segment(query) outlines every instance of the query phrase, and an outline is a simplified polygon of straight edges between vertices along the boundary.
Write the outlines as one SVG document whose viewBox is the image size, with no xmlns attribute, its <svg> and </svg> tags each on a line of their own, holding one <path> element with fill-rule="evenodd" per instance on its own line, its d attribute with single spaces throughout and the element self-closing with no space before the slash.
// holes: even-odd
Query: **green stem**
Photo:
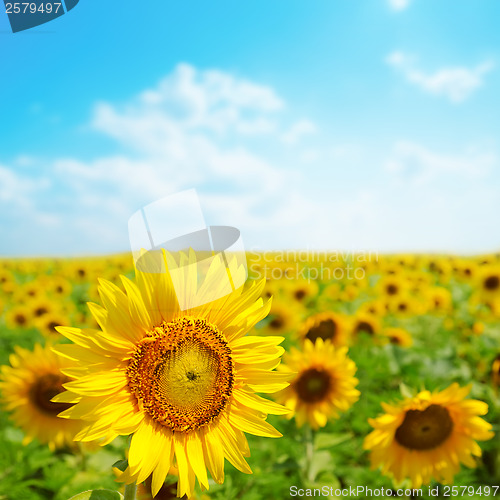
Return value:
<svg viewBox="0 0 500 500">
<path fill-rule="evenodd" d="M 136 495 L 137 485 L 134 483 L 125 486 L 124 499 L 125 500 L 136 500 Z"/>
<path fill-rule="evenodd" d="M 313 482 L 313 478 L 311 476 L 311 469 L 313 461 L 314 451 L 314 434 L 312 428 L 306 424 L 305 438 L 306 458 L 306 479 Z"/>
<path fill-rule="evenodd" d="M 81 442 L 77 442 L 79 454 L 80 456 L 81 470 L 85 472 L 86 470 L 86 455 L 85 451 Z"/>
</svg>

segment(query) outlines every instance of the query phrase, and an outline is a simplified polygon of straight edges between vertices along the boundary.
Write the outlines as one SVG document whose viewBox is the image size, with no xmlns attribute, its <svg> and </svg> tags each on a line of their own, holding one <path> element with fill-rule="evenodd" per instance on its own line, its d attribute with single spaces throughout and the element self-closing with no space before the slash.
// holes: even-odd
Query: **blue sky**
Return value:
<svg viewBox="0 0 500 500">
<path fill-rule="evenodd" d="M 495 21 L 500 14 L 500 5 L 494 0 L 468 2 L 417 0 L 252 1 L 172 2 L 153 0 L 131 7 L 122 2 L 81 0 L 73 11 L 50 23 L 22 33 L 10 34 L 6 15 L 0 11 L 0 221 L 5 237 L 0 239 L 0 255 L 96 254 L 128 249 L 127 220 L 138 208 L 175 191 L 197 187 L 208 223 L 234 225 L 241 229 L 247 248 L 308 248 L 352 250 L 484 252 L 500 249 L 500 194 L 499 135 L 500 36 Z"/>
</svg>

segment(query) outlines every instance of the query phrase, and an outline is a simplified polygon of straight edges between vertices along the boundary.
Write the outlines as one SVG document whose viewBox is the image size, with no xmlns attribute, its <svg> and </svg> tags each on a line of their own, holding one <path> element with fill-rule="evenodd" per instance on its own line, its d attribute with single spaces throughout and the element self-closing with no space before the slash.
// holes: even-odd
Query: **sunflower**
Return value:
<svg viewBox="0 0 500 500">
<path fill-rule="evenodd" d="M 386 300 L 379 298 L 363 303 L 358 310 L 358 313 L 378 317 L 382 317 L 386 315 L 388 311 L 389 306 Z"/>
<path fill-rule="evenodd" d="M 387 301 L 387 307 L 389 311 L 396 315 L 403 316 L 410 316 L 415 315 L 423 311 L 421 310 L 426 308 L 424 307 L 416 299 L 407 293 L 402 294 L 394 297 L 389 298 Z"/>
<path fill-rule="evenodd" d="M 38 318 L 34 322 L 36 326 L 46 338 L 53 340 L 56 339 L 62 338 L 57 330 L 57 327 L 62 325 L 69 326 L 70 323 L 66 315 L 59 312 L 50 312 Z"/>
<path fill-rule="evenodd" d="M 36 344 L 33 351 L 15 346 L 15 353 L 10 356 L 11 367 L 3 366 L 1 370 L 0 383 L 0 389 L 6 409 L 13 412 L 11 418 L 27 434 L 22 444 L 27 444 L 36 437 L 41 443 L 47 443 L 52 450 L 71 443 L 74 436 L 82 427 L 81 422 L 76 420 L 69 421 L 58 418 L 58 413 L 69 408 L 71 404 L 51 402 L 51 398 L 64 391 L 62 384 L 69 381 L 68 377 L 62 374 L 61 370 L 65 363 L 61 360 L 49 349 Z"/>
<path fill-rule="evenodd" d="M 400 276 L 394 275 L 389 275 L 384 277 L 377 283 L 377 287 L 380 293 L 380 295 L 391 298 L 394 298 L 405 292 L 408 287 L 407 281 Z"/>
<path fill-rule="evenodd" d="M 145 253 L 141 258 L 159 261 L 157 272 L 144 272 L 138 264 L 135 283 L 122 276 L 125 293 L 109 281 L 99 280 L 99 293 L 104 307 L 90 303 L 89 307 L 102 330 L 62 327 L 57 329 L 77 345 L 57 345 L 56 352 L 73 360 L 75 367 L 65 372 L 77 380 L 65 384 L 67 392 L 57 397 L 57 401 L 77 404 L 60 415 L 67 418 L 83 418 L 88 425 L 74 439 L 82 441 L 102 440 L 103 445 L 118 436 L 132 434 L 127 468 L 119 479 L 127 483 L 141 483 L 151 475 L 153 496 L 160 490 L 171 464 L 179 470 L 178 495 L 192 495 L 196 476 L 202 488 L 208 489 L 207 469 L 218 484 L 224 481 L 224 458 L 242 472 L 252 473 L 245 459 L 250 453 L 244 432 L 266 437 L 281 437 L 280 433 L 266 422 L 267 414 L 288 414 L 287 409 L 259 396 L 255 392 L 272 393 L 287 387 L 290 375 L 273 371 L 280 363 L 282 337 L 245 336 L 247 332 L 269 313 L 270 302 L 264 303 L 261 297 L 265 281 L 223 293 L 229 270 L 220 258 L 215 257 L 202 284 L 198 286 L 198 265 L 196 255 L 192 250 L 188 256 L 181 252 L 178 268 L 168 254 Z M 231 263 L 229 275 L 241 278 L 245 271 Z M 187 305 L 182 311 L 179 302 Z"/>
<path fill-rule="evenodd" d="M 57 296 L 69 296 L 71 292 L 72 288 L 71 284 L 68 280 L 63 277 L 59 276 L 52 276 L 48 284 L 48 288 L 50 292 Z"/>
<path fill-rule="evenodd" d="M 381 335 L 387 339 L 391 344 L 397 345 L 401 347 L 411 347 L 413 344 L 413 340 L 411 335 L 405 330 L 401 328 L 388 328 L 383 330 Z"/>
<path fill-rule="evenodd" d="M 282 302 L 282 303 L 276 301 L 272 306 L 269 314 L 270 320 L 268 323 L 266 328 L 267 332 L 274 334 L 280 334 L 290 330 L 294 326 L 296 318 L 296 313 L 294 309 Z"/>
<path fill-rule="evenodd" d="M 382 473 L 394 477 L 396 483 L 401 483 L 405 478 L 409 478 L 414 489 L 427 484 L 433 479 L 448 484 L 452 483 L 454 475 L 459 471 L 461 462 L 469 467 L 476 467 L 475 457 L 481 457 L 481 449 L 475 441 L 492 439 L 491 425 L 478 416 L 487 414 L 488 408 L 486 403 L 476 400 L 465 400 L 472 386 L 460 387 L 455 383 L 440 392 L 423 391 L 413 398 L 407 398 L 397 405 L 381 404 L 386 414 L 367 421 L 375 429 L 364 439 L 364 449 L 371 450 L 370 457 L 372 470 L 382 466 Z"/>
<path fill-rule="evenodd" d="M 479 287 L 483 296 L 488 299 L 500 296 L 500 266 L 486 266 L 479 276 Z"/>
<path fill-rule="evenodd" d="M 302 339 L 307 339 L 314 342 L 319 338 L 325 341 L 330 340 L 336 346 L 347 345 L 348 335 L 348 327 L 346 323 L 347 319 L 343 315 L 332 312 L 322 312 L 309 317 L 303 325 L 300 331 L 300 335 Z"/>
<path fill-rule="evenodd" d="M 377 317 L 369 314 L 363 313 L 357 313 L 353 321 L 352 326 L 352 335 L 354 338 L 362 332 L 371 336 L 379 333 L 381 328 L 380 323 Z"/>
<path fill-rule="evenodd" d="M 8 327 L 13 329 L 20 328 L 26 328 L 31 326 L 31 322 L 32 318 L 30 309 L 23 305 L 18 305 L 9 310 L 5 315 L 6 323 Z"/>
<path fill-rule="evenodd" d="M 52 302 L 47 297 L 39 296 L 39 297 L 27 303 L 26 306 L 30 309 L 31 315 L 35 320 L 55 311 L 55 307 Z"/>
<path fill-rule="evenodd" d="M 320 337 L 313 343 L 309 339 L 305 339 L 302 352 L 294 348 L 283 357 L 286 363 L 278 368 L 284 372 L 297 372 L 289 387 L 275 395 L 276 400 L 283 404 L 293 412 L 286 418 L 291 418 L 295 415 L 297 426 L 301 427 L 306 421 L 314 429 L 325 426 L 329 418 L 336 418 L 340 412 L 348 410 L 359 398 L 360 393 L 355 387 L 359 381 L 354 377 L 356 370 L 356 364 L 347 357 L 347 347 L 336 348 L 330 341 L 324 341 Z"/>
<path fill-rule="evenodd" d="M 495 359 L 492 364 L 491 371 L 491 376 L 493 384 L 495 388 L 500 388 L 500 353 Z"/>
<path fill-rule="evenodd" d="M 448 289 L 441 287 L 432 287 L 424 292 L 428 306 L 429 310 L 440 311 L 445 312 L 451 310 L 453 306 L 451 293 Z"/>
<path fill-rule="evenodd" d="M 294 280 L 290 286 L 286 290 L 289 294 L 292 300 L 297 302 L 303 304 L 307 302 L 318 294 L 318 286 L 315 281 L 307 280 Z"/>
</svg>

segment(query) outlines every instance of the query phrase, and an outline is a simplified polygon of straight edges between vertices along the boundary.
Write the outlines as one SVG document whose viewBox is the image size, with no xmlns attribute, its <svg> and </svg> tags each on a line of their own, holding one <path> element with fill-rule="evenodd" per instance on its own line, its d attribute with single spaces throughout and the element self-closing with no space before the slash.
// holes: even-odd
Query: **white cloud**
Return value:
<svg viewBox="0 0 500 500">
<path fill-rule="evenodd" d="M 282 141 L 288 144 L 295 144 L 304 136 L 316 133 L 317 132 L 317 128 L 314 123 L 308 120 L 300 120 L 292 125 L 281 137 Z"/>
<path fill-rule="evenodd" d="M 67 158 L 54 161 L 53 171 L 74 195 L 74 200 L 80 207 L 77 225 L 83 233 L 90 234 L 89 228 L 95 225 L 95 233 L 105 233 L 106 226 L 115 227 L 118 220 L 125 221 L 139 207 L 168 194 L 191 187 L 201 188 L 213 207 L 219 207 L 219 211 L 210 210 L 215 222 L 225 223 L 228 216 L 240 215 L 239 226 L 269 225 L 270 232 L 275 231 L 270 214 L 275 208 L 290 205 L 289 193 L 297 179 L 292 168 L 285 168 L 267 158 L 268 147 L 283 151 L 280 140 L 283 134 L 292 132 L 293 140 L 316 129 L 309 120 L 298 120 L 289 125 L 280 114 L 285 104 L 271 88 L 250 82 L 219 71 L 200 71 L 186 64 L 179 66 L 155 88 L 146 90 L 122 105 L 103 102 L 96 104 L 91 124 L 96 131 L 114 139 L 125 152 L 118 155 L 101 157 L 91 161 Z M 264 145 L 256 149 L 246 143 L 258 134 Z M 262 219 L 263 207 L 267 207 L 266 217 Z"/>
<path fill-rule="evenodd" d="M 207 223 L 233 225 L 241 229 L 246 247 L 398 250 L 455 249 L 458 240 L 464 249 L 484 242 L 487 224 L 500 209 L 500 201 L 489 179 L 498 159 L 495 154 L 468 148 L 450 155 L 413 142 L 399 142 L 389 151 L 371 148 L 369 144 L 327 142 L 309 145 L 303 135 L 318 132 L 318 127 L 309 121 L 283 113 L 286 105 L 273 89 L 218 71 L 200 71 L 188 65 L 180 65 L 157 86 L 143 91 L 122 104 L 103 102 L 95 105 L 91 125 L 98 134 L 114 139 L 116 153 L 87 160 L 80 158 L 56 158 L 41 169 L 37 158 L 15 160 L 17 168 L 0 166 L 0 222 L 10 217 L 8 210 L 14 206 L 17 211 L 16 226 L 4 244 L 10 252 L 87 253 L 122 251 L 128 248 L 127 220 L 138 208 L 166 195 L 191 187 L 198 188 Z M 469 222 L 472 238 L 466 238 L 456 222 Z M 392 54 L 392 61 L 405 61 L 404 55 Z M 48 176 L 52 179 L 52 186 L 43 179 Z M 31 240 L 28 248 L 25 239 L 27 234 Z"/>
<path fill-rule="evenodd" d="M 12 167 L 2 166 L 0 163 L 0 202 L 9 204 L 13 207 L 29 207 L 33 205 L 33 199 L 34 193 L 47 188 L 50 184 L 47 178 L 36 181 L 25 175 L 20 174 Z"/>
<path fill-rule="evenodd" d="M 389 5 L 393 10 L 400 11 L 406 9 L 410 4 L 410 0 L 388 0 Z"/>
<path fill-rule="evenodd" d="M 400 51 L 395 51 L 387 56 L 386 62 L 401 72 L 408 81 L 430 94 L 446 96 L 451 102 L 458 103 L 464 101 L 475 91 L 483 85 L 484 76 L 494 68 L 494 62 L 487 60 L 472 68 L 463 67 L 459 66 L 455 67 L 444 67 L 432 73 L 426 73 L 415 67 L 414 58 Z"/>
<path fill-rule="evenodd" d="M 471 149 L 453 155 L 434 152 L 418 144 L 407 141 L 401 141 L 395 144 L 391 156 L 387 161 L 385 167 L 387 172 L 394 174 L 398 179 L 418 185 L 428 184 L 444 177 L 450 181 L 453 177 L 465 179 L 469 181 L 486 177 L 498 162 L 496 155 L 491 152 L 478 151 Z"/>
<path fill-rule="evenodd" d="M 162 80 L 155 88 L 144 91 L 132 102 L 127 105 L 124 110 L 115 111 L 133 121 L 140 120 L 136 125 L 139 128 L 147 124 L 156 130 L 159 135 L 171 132 L 173 127 L 188 130 L 200 129 L 220 134 L 235 132 L 241 134 L 251 134 L 268 133 L 274 130 L 276 126 L 273 115 L 284 108 L 284 103 L 271 87 L 259 85 L 223 72 L 214 70 L 200 71 L 190 65 L 184 63 L 178 65 L 173 72 Z M 113 121 L 113 112 L 109 105 L 103 104 L 97 108 L 94 120 L 95 127 L 105 132 L 120 132 Z"/>
</svg>

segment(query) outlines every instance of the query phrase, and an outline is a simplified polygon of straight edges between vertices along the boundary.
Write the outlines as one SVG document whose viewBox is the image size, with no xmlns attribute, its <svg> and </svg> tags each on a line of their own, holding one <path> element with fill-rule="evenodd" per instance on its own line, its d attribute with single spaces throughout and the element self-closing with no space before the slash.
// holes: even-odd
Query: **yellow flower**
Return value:
<svg viewBox="0 0 500 500">
<path fill-rule="evenodd" d="M 56 307 L 54 306 L 53 302 L 49 300 L 46 296 L 41 296 L 31 301 L 27 302 L 26 306 L 30 309 L 32 318 L 35 320 L 55 311 Z"/>
<path fill-rule="evenodd" d="M 351 334 L 353 341 L 362 332 L 371 336 L 379 333 L 381 329 L 380 323 L 379 319 L 375 316 L 369 314 L 363 313 L 358 312 L 353 320 L 352 325 L 352 330 Z"/>
<path fill-rule="evenodd" d="M 271 334 L 281 334 L 287 332 L 295 326 L 297 314 L 291 305 L 287 305 L 276 301 L 273 303 L 269 314 L 270 320 L 266 327 L 266 331 Z"/>
<path fill-rule="evenodd" d="M 482 295 L 485 299 L 489 299 L 500 296 L 500 266 L 485 266 L 481 273 L 479 277 L 479 285 Z"/>
<path fill-rule="evenodd" d="M 217 290 L 228 271 L 221 259 L 214 259 L 203 283 L 198 287 L 198 265 L 195 253 L 191 251 L 188 256 L 181 252 L 178 272 L 170 278 L 174 265 L 168 254 L 160 254 L 160 265 L 165 270 L 155 273 L 136 270 L 136 284 L 122 276 L 125 293 L 109 281 L 100 280 L 99 290 L 103 306 L 88 304 L 102 330 L 62 327 L 57 329 L 77 345 L 59 345 L 54 350 L 74 361 L 75 367 L 65 372 L 77 380 L 64 384 L 67 391 L 56 399 L 77 404 L 60 416 L 87 420 L 87 426 L 76 436 L 77 440 L 110 442 L 115 436 L 132 434 L 127 469 L 119 479 L 127 483 L 141 483 L 150 476 L 154 496 L 160 489 L 172 464 L 179 471 L 178 496 L 192 495 L 196 476 L 202 488 L 208 489 L 207 467 L 217 484 L 224 481 L 224 458 L 242 472 L 252 473 L 245 459 L 251 454 L 244 432 L 266 437 L 281 437 L 280 433 L 266 422 L 267 414 L 288 414 L 287 409 L 254 393 L 274 393 L 287 386 L 288 375 L 273 371 L 280 362 L 282 337 L 245 336 L 247 332 L 269 313 L 270 302 L 264 303 L 261 297 L 264 280 L 225 295 Z M 244 270 L 233 265 L 231 276 L 244 274 Z M 181 301 L 188 306 L 182 311 L 179 305 Z"/>
<path fill-rule="evenodd" d="M 377 284 L 377 288 L 380 294 L 387 297 L 392 298 L 396 297 L 406 291 L 408 287 L 407 281 L 400 276 L 394 275 L 389 275 L 382 278 Z"/>
<path fill-rule="evenodd" d="M 300 335 L 302 339 L 307 339 L 313 342 L 320 338 L 324 341 L 330 340 L 336 346 L 348 345 L 348 331 L 347 320 L 343 315 L 332 312 L 322 312 L 308 318 L 301 328 Z"/>
<path fill-rule="evenodd" d="M 319 337 L 314 344 L 308 338 L 304 342 L 302 352 L 294 348 L 284 356 L 286 365 L 279 368 L 283 372 L 297 372 L 289 386 L 275 396 L 278 401 L 294 412 L 296 421 L 298 428 L 307 422 L 314 429 L 325 426 L 329 418 L 337 418 L 339 412 L 348 410 L 359 398 L 360 393 L 355 387 L 359 381 L 354 377 L 356 370 L 356 364 L 347 357 L 347 347 L 336 348 L 330 341 L 325 342 Z M 287 418 L 292 418 L 294 414 L 290 414 Z"/>
<path fill-rule="evenodd" d="M 71 324 L 68 319 L 65 315 L 59 312 L 50 312 L 40 317 L 35 320 L 35 325 L 46 338 L 50 340 L 61 340 L 61 335 L 57 332 L 57 327 L 62 325 L 67 326 Z"/>
<path fill-rule="evenodd" d="M 413 345 L 413 340 L 411 335 L 405 330 L 401 328 L 388 328 L 382 331 L 382 336 L 387 338 L 390 343 L 397 345 L 401 347 L 409 347 Z"/>
<path fill-rule="evenodd" d="M 10 356 L 11 367 L 7 366 L 2 366 L 0 381 L 0 389 L 2 393 L 2 399 L 7 409 L 13 412 L 11 418 L 26 434 L 23 444 L 27 444 L 36 437 L 41 443 L 47 443 L 52 450 L 71 443 L 74 436 L 82 427 L 81 421 L 64 421 L 57 417 L 58 413 L 69 408 L 69 404 L 51 402 L 51 398 L 64 391 L 62 384 L 70 380 L 60 371 L 66 363 L 62 361 L 48 348 L 42 348 L 38 343 L 32 352 L 16 346 L 15 353 Z"/>
<path fill-rule="evenodd" d="M 500 353 L 495 359 L 492 364 L 491 373 L 492 381 L 495 388 L 500 388 Z"/>
<path fill-rule="evenodd" d="M 405 478 L 409 478 L 414 489 L 427 484 L 433 479 L 451 485 L 454 475 L 460 470 L 460 462 L 471 468 L 477 466 L 474 457 L 481 457 L 481 449 L 475 441 L 492 439 L 491 425 L 478 416 L 487 414 L 488 408 L 486 403 L 476 400 L 464 400 L 472 386 L 460 387 L 455 383 L 440 392 L 423 391 L 413 398 L 408 398 L 396 405 L 382 404 L 385 414 L 367 422 L 375 429 L 365 438 L 364 449 L 369 450 L 372 469 L 382 467 L 382 473 L 394 477 L 396 483 L 401 483 Z"/>
<path fill-rule="evenodd" d="M 441 287 L 431 287 L 424 292 L 425 297 L 428 305 L 428 310 L 442 311 L 446 312 L 452 309 L 452 297 L 450 292 L 448 289 Z"/>
<path fill-rule="evenodd" d="M 8 327 L 13 329 L 20 328 L 26 328 L 31 326 L 31 322 L 32 318 L 30 309 L 23 305 L 18 305 L 9 310 L 5 315 L 6 323 Z"/>
<path fill-rule="evenodd" d="M 312 298 L 316 296 L 318 292 L 318 286 L 315 281 L 307 280 L 293 280 L 287 290 L 292 300 L 304 304 Z"/>
</svg>

